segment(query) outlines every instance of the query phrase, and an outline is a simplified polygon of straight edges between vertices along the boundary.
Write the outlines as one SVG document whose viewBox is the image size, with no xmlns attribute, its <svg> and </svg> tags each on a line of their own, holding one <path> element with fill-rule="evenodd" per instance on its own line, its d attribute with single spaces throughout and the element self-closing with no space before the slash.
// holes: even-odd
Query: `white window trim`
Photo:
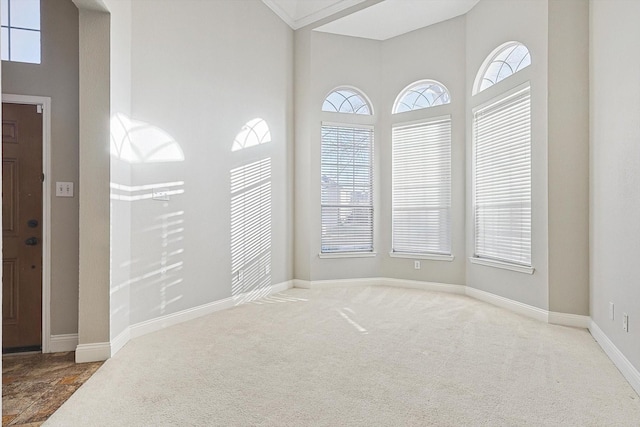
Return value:
<svg viewBox="0 0 640 427">
<path fill-rule="evenodd" d="M 525 274 L 531 275 L 535 272 L 535 268 L 516 264 L 514 263 L 504 262 L 490 259 L 475 257 L 469 257 L 469 261 L 473 264 L 502 269 L 508 270 Z"/>
<path fill-rule="evenodd" d="M 471 119 L 473 125 L 473 117 L 475 113 L 500 101 L 504 101 L 525 89 L 528 87 L 532 89 L 532 85 L 530 81 L 527 81 L 523 83 L 510 89 L 500 93 L 488 100 L 474 107 L 471 112 L 472 112 Z M 473 133 L 473 138 L 475 138 L 475 130 Z M 474 156 L 475 154 L 475 144 L 474 146 Z"/>
<path fill-rule="evenodd" d="M 322 259 L 327 259 L 350 258 L 371 258 L 377 256 L 377 252 L 340 252 L 332 253 L 330 252 L 326 253 L 318 252 L 318 257 Z"/>
<path fill-rule="evenodd" d="M 452 255 L 446 255 L 419 253 L 392 252 L 389 252 L 389 256 L 393 258 L 397 258 L 418 259 L 438 261 L 452 262 L 456 258 Z"/>
</svg>

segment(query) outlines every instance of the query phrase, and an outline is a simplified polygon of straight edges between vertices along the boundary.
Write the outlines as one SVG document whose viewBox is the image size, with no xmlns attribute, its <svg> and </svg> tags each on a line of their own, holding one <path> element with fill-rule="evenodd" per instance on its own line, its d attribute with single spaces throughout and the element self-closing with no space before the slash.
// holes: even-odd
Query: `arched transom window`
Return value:
<svg viewBox="0 0 640 427">
<path fill-rule="evenodd" d="M 445 86 L 438 82 L 433 80 L 421 80 L 410 85 L 401 92 L 394 103 L 393 110 L 393 114 L 422 109 L 450 103 L 450 96 L 448 91 Z"/>
<path fill-rule="evenodd" d="M 332 91 L 323 102 L 322 111 L 327 112 L 332 112 L 367 115 L 372 115 L 373 113 L 371 106 L 367 99 L 363 94 L 352 88 L 342 88 Z"/>
<path fill-rule="evenodd" d="M 497 48 L 487 58 L 478 72 L 474 86 L 474 95 L 490 87 L 523 69 L 531 64 L 531 58 L 529 50 L 521 43 L 513 41 L 504 44 Z"/>
</svg>

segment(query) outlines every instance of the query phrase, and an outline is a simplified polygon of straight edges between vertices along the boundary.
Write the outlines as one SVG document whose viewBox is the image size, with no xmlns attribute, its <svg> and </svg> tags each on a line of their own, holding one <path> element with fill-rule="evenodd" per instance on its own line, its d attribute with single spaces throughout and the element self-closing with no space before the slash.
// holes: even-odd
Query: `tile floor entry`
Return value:
<svg viewBox="0 0 640 427">
<path fill-rule="evenodd" d="M 103 362 L 75 364 L 75 352 L 65 352 L 63 353 L 11 354 L 3 355 L 2 378 L 2 426 L 39 426 L 54 412 L 101 366 Z"/>
</svg>

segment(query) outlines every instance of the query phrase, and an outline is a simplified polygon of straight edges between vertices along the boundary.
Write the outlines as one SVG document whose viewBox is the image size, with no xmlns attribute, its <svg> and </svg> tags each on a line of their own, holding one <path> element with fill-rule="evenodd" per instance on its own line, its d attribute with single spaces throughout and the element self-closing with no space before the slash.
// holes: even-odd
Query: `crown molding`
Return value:
<svg viewBox="0 0 640 427">
<path fill-rule="evenodd" d="M 293 17 L 275 0 L 262 0 L 265 5 L 266 5 L 278 16 L 294 30 L 299 29 L 356 5 L 365 1 L 366 0 L 342 0 L 329 6 L 302 17 Z"/>
</svg>

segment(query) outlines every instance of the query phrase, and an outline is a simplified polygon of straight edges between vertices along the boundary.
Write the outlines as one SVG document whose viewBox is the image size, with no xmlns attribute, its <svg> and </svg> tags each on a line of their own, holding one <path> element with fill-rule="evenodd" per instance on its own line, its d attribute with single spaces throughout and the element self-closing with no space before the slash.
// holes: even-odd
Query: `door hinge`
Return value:
<svg viewBox="0 0 640 427">
<path fill-rule="evenodd" d="M 43 172 L 41 175 L 41 182 L 44 182 L 45 180 L 45 175 Z"/>
<path fill-rule="evenodd" d="M 38 114 L 42 114 L 43 112 L 43 105 L 39 104 L 37 104 L 37 112 Z"/>
</svg>

